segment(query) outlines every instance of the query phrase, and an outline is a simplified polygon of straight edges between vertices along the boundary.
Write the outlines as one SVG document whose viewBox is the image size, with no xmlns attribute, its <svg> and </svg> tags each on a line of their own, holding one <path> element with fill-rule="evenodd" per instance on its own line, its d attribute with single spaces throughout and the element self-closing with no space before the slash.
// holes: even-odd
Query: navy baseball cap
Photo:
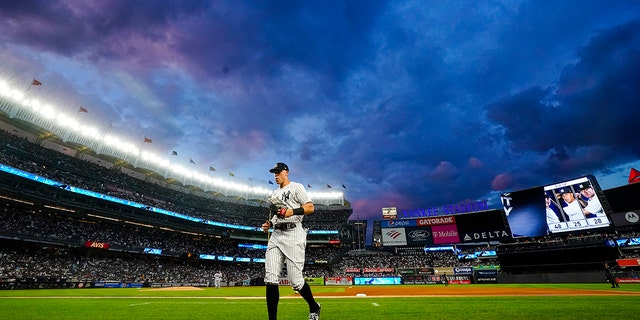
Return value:
<svg viewBox="0 0 640 320">
<path fill-rule="evenodd" d="M 275 164 L 273 168 L 269 170 L 269 172 L 277 174 L 284 170 L 289 171 L 287 164 L 280 162 L 279 162 Z"/>
<path fill-rule="evenodd" d="M 587 183 L 583 183 L 579 185 L 579 188 L 580 190 L 584 190 L 592 187 L 590 183 L 586 182 Z"/>
</svg>

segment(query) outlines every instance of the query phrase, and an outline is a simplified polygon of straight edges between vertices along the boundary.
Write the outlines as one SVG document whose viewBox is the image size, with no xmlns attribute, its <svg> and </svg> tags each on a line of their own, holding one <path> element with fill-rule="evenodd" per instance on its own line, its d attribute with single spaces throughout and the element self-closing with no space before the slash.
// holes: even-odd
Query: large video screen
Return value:
<svg viewBox="0 0 640 320">
<path fill-rule="evenodd" d="M 355 286 L 356 285 L 377 285 L 402 284 L 401 277 L 355 277 L 356 278 L 353 278 Z"/>
<path fill-rule="evenodd" d="M 535 237 L 568 232 L 609 227 L 611 223 L 608 217 L 610 210 L 607 206 L 603 206 L 604 195 L 593 175 L 588 175 L 575 179 L 513 192 L 503 193 L 501 199 L 510 229 L 513 237 Z"/>
</svg>

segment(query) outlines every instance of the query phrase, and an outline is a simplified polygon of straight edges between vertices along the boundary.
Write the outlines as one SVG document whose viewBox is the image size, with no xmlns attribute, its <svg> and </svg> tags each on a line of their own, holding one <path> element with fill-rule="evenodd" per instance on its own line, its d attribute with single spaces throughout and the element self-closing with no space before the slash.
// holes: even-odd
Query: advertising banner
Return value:
<svg viewBox="0 0 640 320">
<path fill-rule="evenodd" d="M 407 245 L 407 240 L 405 228 L 387 228 L 382 230 L 382 242 L 384 246 L 403 246 Z"/>
<path fill-rule="evenodd" d="M 402 284 L 401 279 L 401 277 L 355 277 L 354 280 L 354 285 L 387 285 Z"/>
<path fill-rule="evenodd" d="M 416 221 L 416 225 L 419 226 L 433 226 L 437 225 L 456 224 L 456 217 L 454 216 L 439 216 L 441 217 L 421 218 L 417 219 Z"/>
<path fill-rule="evenodd" d="M 453 270 L 455 275 L 462 274 L 473 274 L 473 268 L 471 267 L 454 267 Z"/>
<path fill-rule="evenodd" d="M 291 286 L 291 284 L 290 280 L 285 278 L 281 278 L 280 280 L 279 278 L 279 283 L 277 283 L 281 286 Z"/>
<path fill-rule="evenodd" d="M 110 245 L 109 243 L 104 242 L 86 241 L 85 243 L 85 247 L 89 248 L 108 249 L 109 249 Z"/>
<path fill-rule="evenodd" d="M 427 284 L 438 284 L 443 283 L 443 277 L 440 275 L 429 275 L 425 277 Z"/>
<path fill-rule="evenodd" d="M 618 266 L 623 267 L 635 267 L 640 266 L 640 258 L 628 258 L 624 259 L 616 259 Z"/>
<path fill-rule="evenodd" d="M 433 274 L 437 275 L 446 273 L 447 274 L 454 274 L 453 267 L 437 267 L 433 269 Z"/>
<path fill-rule="evenodd" d="M 403 284 L 432 284 L 436 282 L 430 281 L 428 281 L 426 276 L 403 276 L 402 279 Z"/>
<path fill-rule="evenodd" d="M 433 268 L 423 267 L 424 268 L 420 268 L 416 269 L 417 274 L 425 275 L 429 275 L 434 274 L 434 270 Z"/>
<path fill-rule="evenodd" d="M 511 233 L 507 224 L 506 223 L 503 210 L 491 210 L 459 215 L 457 218 L 457 226 L 461 243 L 468 242 L 472 243 L 477 242 L 499 241 L 511 238 Z"/>
<path fill-rule="evenodd" d="M 496 276 L 498 273 L 498 269 L 475 269 L 474 271 L 477 276 Z"/>
<path fill-rule="evenodd" d="M 497 276 L 493 275 L 495 276 L 490 276 L 476 277 L 476 283 L 479 284 L 493 284 L 498 283 Z"/>
<path fill-rule="evenodd" d="M 640 209 L 638 210 L 633 210 L 622 212 L 613 213 L 611 216 L 613 222 L 616 227 L 622 227 L 634 225 L 640 225 Z"/>
<path fill-rule="evenodd" d="M 471 284 L 472 282 L 472 276 L 470 275 L 447 275 L 448 283 L 451 284 Z"/>
<path fill-rule="evenodd" d="M 324 277 L 319 277 L 315 278 L 305 278 L 305 281 L 310 285 L 323 285 L 325 284 L 325 280 Z"/>
<path fill-rule="evenodd" d="M 392 268 L 364 268 L 363 271 L 363 273 L 394 273 L 396 269 Z"/>
<path fill-rule="evenodd" d="M 408 227 L 405 228 L 407 240 L 407 245 L 412 246 L 421 246 L 433 244 L 433 239 L 431 229 L 430 227 Z"/>
<path fill-rule="evenodd" d="M 381 221 L 381 228 L 391 228 L 408 227 L 417 226 L 416 221 L 415 219 L 411 219 L 409 220 L 385 220 Z"/>
<path fill-rule="evenodd" d="M 640 283 L 640 278 L 616 278 L 616 281 L 619 283 L 632 283 L 636 284 Z"/>
<path fill-rule="evenodd" d="M 385 207 L 387 208 L 382 208 L 382 211 L 383 219 L 396 219 L 397 217 L 397 208 L 395 207 Z"/>
<path fill-rule="evenodd" d="M 397 273 L 404 276 L 405 275 L 415 275 L 416 273 L 416 269 L 397 269 Z"/>
<path fill-rule="evenodd" d="M 347 277 L 327 277 L 325 280 L 325 285 L 329 286 L 330 285 L 349 285 L 353 284 L 353 278 L 349 276 Z"/>
<path fill-rule="evenodd" d="M 460 241 L 457 228 L 455 224 L 450 225 L 442 225 L 432 226 L 431 228 L 433 235 L 433 244 L 446 244 L 459 243 Z"/>
<path fill-rule="evenodd" d="M 474 272 L 476 283 L 480 284 L 487 283 L 497 283 L 498 269 L 475 269 Z"/>
</svg>

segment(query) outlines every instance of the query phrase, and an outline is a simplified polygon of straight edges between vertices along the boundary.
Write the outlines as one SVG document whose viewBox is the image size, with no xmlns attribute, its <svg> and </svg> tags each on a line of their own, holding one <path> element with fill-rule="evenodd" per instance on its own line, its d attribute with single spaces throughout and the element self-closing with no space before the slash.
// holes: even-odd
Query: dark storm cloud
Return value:
<svg viewBox="0 0 640 320">
<path fill-rule="evenodd" d="M 67 1 L 0 1 L 0 67 L 19 71 L 22 78 L 41 77 L 49 91 L 54 81 L 62 83 L 58 95 L 83 96 L 75 100 L 97 100 L 94 105 L 121 130 L 134 130 L 134 136 L 153 135 L 153 147 L 167 154 L 177 149 L 180 159 L 193 157 L 207 171 L 210 162 L 221 172 L 234 170 L 238 177 L 255 175 L 269 179 L 264 167 L 283 159 L 296 169 L 295 178 L 312 185 L 347 184 L 346 197 L 363 216 L 379 216 L 379 208 L 392 205 L 404 209 L 441 205 L 485 198 L 492 192 L 536 185 L 637 159 L 638 147 L 626 138 L 639 136 L 633 121 L 638 118 L 638 75 L 638 22 L 639 3 L 632 1 L 512 1 L 500 2 L 428 1 Z"/>
<path fill-rule="evenodd" d="M 624 25 L 596 32 L 586 45 L 577 51 L 577 62 L 564 68 L 556 86 L 547 88 L 533 87 L 488 106 L 488 117 L 504 128 L 504 136 L 510 150 L 519 154 L 530 152 L 548 156 L 547 161 L 531 164 L 529 170 L 540 170 L 545 178 L 561 179 L 568 178 L 580 172 L 585 173 L 617 161 L 637 158 L 640 147 L 632 138 L 640 135 L 640 129 L 634 124 L 640 116 L 640 109 L 632 107 L 640 104 L 640 92 L 633 89 L 640 87 L 640 59 L 640 22 L 636 21 Z"/>
<path fill-rule="evenodd" d="M 561 75 L 558 87 L 559 102 L 567 106 L 568 113 L 578 112 L 573 116 L 576 122 L 584 125 L 577 136 L 567 144 L 571 147 L 598 145 L 612 146 L 616 152 L 631 153 L 637 157 L 639 153 L 640 145 L 629 143 L 630 138 L 640 136 L 640 128 L 635 124 L 640 115 L 640 108 L 631 107 L 640 105 L 640 94 L 636 88 L 640 88 L 640 21 L 634 21 L 625 25 L 597 32 L 586 46 L 578 50 L 579 62 L 565 69 Z"/>
<path fill-rule="evenodd" d="M 81 55 L 89 55 L 97 60 L 134 55 L 144 50 L 134 42 L 128 44 L 128 40 L 139 38 L 154 42 L 165 38 L 164 29 L 168 23 L 185 14 L 192 14 L 200 10 L 205 9 L 207 5 L 205 1 L 190 1 L 180 2 L 158 1 L 143 2 L 129 1 L 102 1 L 94 2 L 25 0 L 27 1 L 3 1 L 0 5 L 0 15 L 3 21 L 1 24 L 6 36 L 37 49 L 45 51 L 50 51 L 68 56 Z"/>
</svg>

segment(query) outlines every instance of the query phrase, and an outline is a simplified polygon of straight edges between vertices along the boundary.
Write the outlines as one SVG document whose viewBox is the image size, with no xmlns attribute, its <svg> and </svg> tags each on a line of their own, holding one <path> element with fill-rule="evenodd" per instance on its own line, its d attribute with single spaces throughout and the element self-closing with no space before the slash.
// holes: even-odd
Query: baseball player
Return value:
<svg viewBox="0 0 640 320">
<path fill-rule="evenodd" d="M 289 180 L 289 167 L 284 163 L 279 162 L 269 171 L 274 174 L 275 181 L 279 186 L 269 199 L 271 216 L 261 227 L 266 233 L 273 227 L 273 231 L 269 239 L 265 257 L 265 277 L 267 309 L 270 320 L 277 320 L 277 309 L 279 301 L 279 275 L 283 265 L 286 264 L 287 276 L 294 290 L 298 292 L 309 305 L 309 320 L 318 320 L 320 313 L 321 306 L 315 301 L 309 285 L 305 281 L 303 275 L 307 234 L 301 223 L 305 214 L 311 214 L 314 210 L 314 206 L 303 185 Z"/>
<path fill-rule="evenodd" d="M 587 182 L 588 183 L 583 183 L 579 185 L 580 193 L 587 201 L 586 207 L 582 209 L 586 217 L 590 218 L 597 217 L 601 217 L 606 218 L 603 208 L 591 184 Z"/>
<path fill-rule="evenodd" d="M 579 202 L 576 198 L 575 195 L 570 188 L 560 188 L 556 193 L 561 195 L 561 197 L 567 205 L 562 208 L 564 212 L 568 215 L 570 221 L 584 220 L 585 216 L 583 212 Z"/>
<path fill-rule="evenodd" d="M 223 275 L 222 275 L 221 271 L 217 271 L 214 275 L 214 284 L 216 289 L 222 288 L 221 287 L 221 283 Z"/>
</svg>

